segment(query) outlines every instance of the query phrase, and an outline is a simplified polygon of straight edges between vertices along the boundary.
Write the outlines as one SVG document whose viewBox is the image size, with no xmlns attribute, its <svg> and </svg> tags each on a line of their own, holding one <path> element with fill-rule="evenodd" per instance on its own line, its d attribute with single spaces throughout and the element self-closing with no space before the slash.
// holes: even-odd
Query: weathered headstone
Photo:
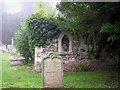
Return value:
<svg viewBox="0 0 120 90">
<path fill-rule="evenodd" d="M 35 56 L 34 65 L 34 69 L 36 72 L 40 72 L 41 70 L 41 61 L 43 57 L 44 56 L 42 52 L 43 52 L 43 48 L 41 47 L 35 47 Z"/>
<path fill-rule="evenodd" d="M 10 54 L 13 48 L 13 46 L 11 45 L 7 45 L 8 52 L 9 50 L 10 52 Z"/>
<path fill-rule="evenodd" d="M 1 45 L 0 51 L 1 50 L 3 52 L 7 52 L 7 50 L 6 45 Z"/>
<path fill-rule="evenodd" d="M 63 87 L 63 65 L 61 57 L 60 57 L 56 54 L 52 52 L 50 52 L 44 59 L 43 57 L 42 63 L 41 67 L 42 65 L 42 84 L 43 88 L 59 88 Z"/>
<path fill-rule="evenodd" d="M 10 59 L 10 66 L 12 66 L 23 65 L 23 60 L 26 58 L 22 58 L 24 57 L 18 55 L 17 52 L 17 50 L 13 45 L 10 51 L 11 56 Z"/>
</svg>

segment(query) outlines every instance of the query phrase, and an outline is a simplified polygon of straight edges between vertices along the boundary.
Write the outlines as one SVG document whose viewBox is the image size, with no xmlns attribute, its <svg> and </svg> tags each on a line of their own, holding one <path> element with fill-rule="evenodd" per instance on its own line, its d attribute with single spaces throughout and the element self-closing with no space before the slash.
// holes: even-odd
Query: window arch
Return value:
<svg viewBox="0 0 120 90">
<path fill-rule="evenodd" d="M 70 41 L 67 35 L 64 35 L 61 42 L 62 44 L 62 52 L 68 52 L 69 50 L 69 41 Z"/>
<path fill-rule="evenodd" d="M 68 33 L 62 33 L 59 35 L 59 38 L 58 38 L 58 52 L 72 52 L 72 42 L 73 42 L 72 36 L 69 34 Z M 67 47 L 63 47 L 63 45 L 64 43 L 61 42 L 64 42 L 64 39 L 68 40 L 66 44 Z M 63 48 L 65 49 L 66 48 L 66 50 L 63 50 Z M 69 44 L 67 45 L 67 43 Z M 67 50 L 68 47 L 68 50 Z M 69 43 L 68 42 L 69 42 Z"/>
</svg>

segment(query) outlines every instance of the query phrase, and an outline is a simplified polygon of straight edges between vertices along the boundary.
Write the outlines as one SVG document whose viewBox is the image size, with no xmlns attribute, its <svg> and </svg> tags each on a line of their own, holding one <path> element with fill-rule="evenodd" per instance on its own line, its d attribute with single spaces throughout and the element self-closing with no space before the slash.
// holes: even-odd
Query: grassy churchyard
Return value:
<svg viewBox="0 0 120 90">
<path fill-rule="evenodd" d="M 26 65 L 11 67 L 10 66 L 9 62 L 10 54 L 6 53 L 1 53 L 3 54 L 0 54 L 1 57 L 2 55 L 2 71 L 1 70 L 0 72 L 2 72 L 2 85 L 1 88 L 41 88 L 42 86 L 42 82 L 41 84 L 42 79 L 41 78 L 41 74 L 39 73 L 34 72 L 33 69 L 33 65 Z M 106 71 L 95 71 L 93 72 L 64 72 L 64 76 L 63 79 L 64 83 L 64 87 L 79 88 L 114 88 L 118 87 L 117 76 L 113 76 L 113 74 L 116 75 L 118 74 L 115 72 L 111 72 L 113 73 Z"/>
</svg>

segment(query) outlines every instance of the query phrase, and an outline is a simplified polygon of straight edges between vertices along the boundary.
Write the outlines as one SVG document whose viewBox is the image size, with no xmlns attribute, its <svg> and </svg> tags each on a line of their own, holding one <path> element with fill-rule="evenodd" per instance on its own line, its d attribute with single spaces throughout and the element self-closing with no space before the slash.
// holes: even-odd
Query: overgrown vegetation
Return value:
<svg viewBox="0 0 120 90">
<path fill-rule="evenodd" d="M 18 50 L 19 53 L 27 59 L 25 60 L 34 60 L 34 48 L 37 46 L 43 46 L 47 41 L 51 39 L 58 33 L 59 33 L 59 28 L 64 31 L 68 31 L 72 33 L 78 40 L 80 43 L 80 38 L 82 37 L 85 41 L 88 46 L 91 45 L 92 47 L 88 52 L 91 59 L 96 58 L 100 57 L 100 58 L 104 57 L 103 61 L 107 60 L 106 57 L 110 57 L 109 58 L 108 60 L 113 59 L 114 63 L 115 62 L 115 66 L 117 66 L 116 63 L 120 61 L 119 59 L 120 47 L 119 42 L 120 44 L 120 17 L 119 13 L 120 11 L 120 7 L 119 3 L 94 3 L 66 2 L 62 2 L 56 6 L 60 13 L 57 18 L 53 15 L 55 13 L 48 14 L 51 10 L 47 13 L 44 12 L 44 6 L 38 8 L 37 13 L 27 17 L 25 21 L 19 25 L 18 30 L 18 31 L 15 35 L 15 45 Z M 9 59 L 10 55 L 5 53 L 2 56 L 2 66 L 3 68 L 1 72 L 2 72 L 2 87 L 6 88 L 31 88 L 29 87 L 36 88 L 41 88 L 41 78 L 40 74 L 36 73 L 32 70 L 33 66 L 34 65 L 27 65 L 12 67 L 10 67 L 9 63 Z M 91 72 L 87 71 L 89 72 L 64 72 L 64 86 L 70 88 L 68 87 L 79 88 L 113 88 L 118 87 L 117 72 L 104 72 L 100 71 L 96 72 Z M 80 66 L 80 71 L 84 71 L 85 67 L 82 63 Z"/>
<path fill-rule="evenodd" d="M 26 61 L 27 63 L 30 58 L 31 60 L 31 54 L 29 49 L 29 45 L 28 40 L 29 42 L 28 37 L 28 30 L 27 30 L 25 22 L 24 22 L 22 23 L 18 26 L 18 30 L 19 29 L 15 34 L 15 46 L 20 54 L 24 57 L 25 57 Z"/>
<path fill-rule="evenodd" d="M 107 36 L 108 34 L 107 41 L 111 43 L 112 46 L 115 42 L 119 42 L 120 40 L 120 22 L 115 22 L 115 24 L 113 25 L 109 23 L 105 24 L 103 24 L 103 26 L 101 28 L 100 32 L 105 33 Z"/>
<path fill-rule="evenodd" d="M 34 59 L 34 49 L 36 46 L 40 46 L 39 47 L 44 45 L 47 41 L 48 40 L 52 39 L 59 31 L 59 30 L 56 23 L 55 24 L 54 19 L 45 17 L 38 13 L 34 14 L 26 19 L 25 23 L 23 23 L 19 26 L 18 30 L 19 29 L 17 33 L 16 32 L 15 37 L 16 47 L 21 54 L 26 58 L 26 60 L 30 59 Z"/>
<path fill-rule="evenodd" d="M 103 54 L 99 57 L 101 57 L 105 54 L 104 52 L 110 53 L 106 56 L 106 57 L 110 55 L 112 53 L 116 52 L 115 57 L 117 57 L 119 60 L 118 55 L 119 51 L 120 52 L 119 48 L 120 48 L 119 44 L 120 42 L 120 24 L 119 26 L 120 20 L 120 14 L 119 16 L 120 8 L 119 10 L 120 6 L 119 3 L 108 3 L 110 2 L 102 3 L 90 3 L 72 2 L 59 2 L 61 3 L 57 5 L 57 8 L 61 13 L 58 18 L 58 23 L 60 27 L 64 30 L 68 30 L 74 34 L 78 39 L 78 42 L 81 37 L 83 37 L 85 40 L 87 45 L 92 45 L 93 49 L 89 52 L 92 56 L 92 57 L 96 58 L 100 55 L 98 54 L 101 53 Z"/>
<path fill-rule="evenodd" d="M 34 60 L 34 50 L 37 45 L 39 47 L 44 45 L 47 41 L 51 39 L 58 33 L 59 33 L 59 29 L 56 23 L 55 22 L 54 11 L 51 6 L 46 6 L 46 3 L 41 2 L 43 3 L 37 3 L 36 8 L 36 13 L 28 17 L 19 25 L 18 30 L 15 35 L 15 44 L 17 45 L 15 45 L 19 53 L 26 58 L 26 62 L 28 62 L 28 60 Z M 49 5 L 51 5 L 51 3 L 47 3 Z"/>
<path fill-rule="evenodd" d="M 81 71 L 85 71 L 86 66 L 84 64 L 80 64 L 80 68 L 79 66 L 80 70 Z"/>
<path fill-rule="evenodd" d="M 20 27 L 15 38 L 16 38 L 17 45 L 16 45 L 19 51 L 22 55 L 26 55 L 23 53 L 27 53 L 27 55 L 23 57 L 28 58 L 34 59 L 34 50 L 35 46 L 43 46 L 47 41 L 47 40 L 52 38 L 55 34 L 59 32 L 59 29 L 63 31 L 68 31 L 72 33 L 78 40 L 80 43 L 80 38 L 82 37 L 85 41 L 85 42 L 88 46 L 90 45 L 93 47 L 92 48 L 88 50 L 88 51 L 90 58 L 97 58 L 105 56 L 106 57 L 112 57 L 110 56 L 111 54 L 113 59 L 117 59 L 117 61 L 119 61 L 120 45 L 119 46 L 120 40 L 120 14 L 119 16 L 120 8 L 119 10 L 120 6 L 119 3 L 108 3 L 110 2 L 102 3 L 92 3 L 72 2 L 61 2 L 56 6 L 59 11 L 58 17 L 57 15 L 55 18 L 54 11 L 52 12 L 51 13 L 52 9 L 46 5 L 45 7 L 45 3 L 43 4 L 39 4 L 37 8 L 37 13 L 32 15 L 26 19 L 25 23 Z M 19 33 L 23 31 L 24 34 L 19 34 Z M 26 29 L 24 30 L 19 30 L 21 29 Z M 48 10 L 49 8 L 51 9 L 49 10 Z"/>
<path fill-rule="evenodd" d="M 27 24 L 28 33 L 29 39 L 28 38 L 29 42 L 30 49 L 29 47 L 31 54 L 32 52 L 32 56 L 34 56 L 34 50 L 35 46 L 39 46 L 39 47 L 44 45 L 47 41 L 47 40 L 51 40 L 59 31 L 58 27 L 57 26 L 57 25 L 52 18 L 48 18 L 41 16 L 42 15 L 38 13 L 31 16 L 32 17 L 27 18 L 26 22 Z"/>
</svg>

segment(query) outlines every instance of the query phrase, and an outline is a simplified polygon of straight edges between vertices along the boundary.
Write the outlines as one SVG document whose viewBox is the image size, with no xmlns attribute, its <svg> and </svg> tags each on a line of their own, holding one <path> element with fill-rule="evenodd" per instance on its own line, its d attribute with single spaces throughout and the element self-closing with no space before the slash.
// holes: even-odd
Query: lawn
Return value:
<svg viewBox="0 0 120 90">
<path fill-rule="evenodd" d="M 25 65 L 13 67 L 10 67 L 9 62 L 10 54 L 6 53 L 2 53 L 4 54 L 0 54 L 2 57 L 2 58 L 0 62 L 0 64 L 2 60 L 2 71 L 1 70 L 0 72 L 2 72 L 2 85 L 1 87 L 4 88 L 11 88 L 9 87 L 16 88 L 39 88 L 43 87 L 40 85 L 42 84 L 41 82 L 42 78 L 41 80 L 41 74 L 39 73 L 34 72 L 32 69 L 33 69 L 33 65 Z M 116 72 L 100 71 L 96 71 L 92 72 L 64 72 L 64 75 L 63 79 L 64 83 L 64 87 L 81 88 L 114 88 L 118 87 L 117 73 Z"/>
</svg>

